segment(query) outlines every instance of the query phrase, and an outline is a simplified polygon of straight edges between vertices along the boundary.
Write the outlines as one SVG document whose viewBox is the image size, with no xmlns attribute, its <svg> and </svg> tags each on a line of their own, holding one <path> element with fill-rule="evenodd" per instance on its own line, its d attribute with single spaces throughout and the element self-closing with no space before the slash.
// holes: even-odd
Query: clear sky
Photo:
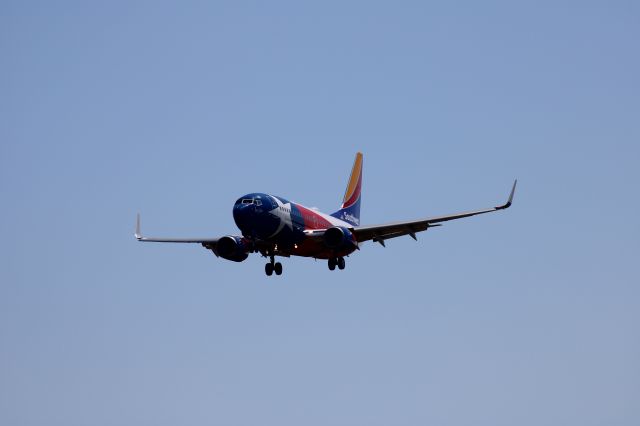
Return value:
<svg viewBox="0 0 640 426">
<path fill-rule="evenodd" d="M 0 419 L 2 425 L 508 425 L 640 425 L 640 238 L 638 185 L 640 181 L 640 7 L 637 1 L 463 2 L 160 2 L 2 1 L 0 8 Z M 270 192 L 329 212 L 338 208 L 356 150 L 364 152 L 362 223 L 372 224 L 489 207 L 505 201 L 513 179 L 520 179 L 513 208 L 504 212 L 453 222 L 411 238 L 388 241 L 386 249 L 370 243 L 347 261 L 347 270 L 330 272 L 325 263 L 302 258 L 284 259 L 284 276 L 266 278 L 260 256 L 239 264 L 220 260 L 199 246 L 140 244 L 133 237 L 136 211 L 143 215 L 143 232 L 171 236 L 220 236 L 237 232 L 230 212 L 235 199 L 246 192 Z"/>
</svg>

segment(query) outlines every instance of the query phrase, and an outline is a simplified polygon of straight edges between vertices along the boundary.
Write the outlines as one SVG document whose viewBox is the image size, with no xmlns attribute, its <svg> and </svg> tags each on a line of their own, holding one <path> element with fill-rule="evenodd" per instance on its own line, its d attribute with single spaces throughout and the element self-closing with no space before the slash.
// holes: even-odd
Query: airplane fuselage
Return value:
<svg viewBox="0 0 640 426">
<path fill-rule="evenodd" d="M 233 210 L 234 221 L 244 236 L 248 241 L 259 241 L 273 244 L 276 248 L 276 254 L 283 256 L 300 256 L 324 259 L 340 256 L 347 256 L 358 248 L 356 240 L 351 236 L 352 244 L 341 245 L 339 249 L 329 249 L 322 239 L 314 236 L 315 229 L 319 231 L 334 227 L 351 228 L 353 225 L 339 219 L 280 197 L 263 193 L 252 193 L 239 198 L 234 205 Z"/>
</svg>

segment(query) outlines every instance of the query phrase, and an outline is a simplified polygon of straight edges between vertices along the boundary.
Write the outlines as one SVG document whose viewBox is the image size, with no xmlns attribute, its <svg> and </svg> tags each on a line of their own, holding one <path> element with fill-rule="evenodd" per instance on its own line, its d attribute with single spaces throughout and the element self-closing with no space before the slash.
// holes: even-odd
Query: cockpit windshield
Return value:
<svg viewBox="0 0 640 426">
<path fill-rule="evenodd" d="M 260 206 L 262 205 L 262 201 L 260 199 L 248 198 L 244 198 L 238 201 L 238 203 L 240 203 L 244 205 L 255 204 L 256 206 Z"/>
</svg>

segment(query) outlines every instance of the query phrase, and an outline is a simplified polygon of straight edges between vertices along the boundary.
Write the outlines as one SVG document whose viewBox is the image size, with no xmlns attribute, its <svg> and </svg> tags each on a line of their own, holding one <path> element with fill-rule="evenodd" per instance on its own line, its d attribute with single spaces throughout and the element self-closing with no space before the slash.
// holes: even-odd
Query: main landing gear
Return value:
<svg viewBox="0 0 640 426">
<path fill-rule="evenodd" d="M 282 264 L 279 262 L 275 262 L 274 256 L 270 256 L 270 262 L 266 264 L 265 265 L 265 272 L 267 276 L 271 276 L 274 272 L 278 276 L 282 274 L 283 270 Z"/>
<path fill-rule="evenodd" d="M 345 264 L 345 260 L 342 256 L 337 258 L 330 258 L 328 261 L 328 266 L 331 271 L 335 270 L 336 266 L 341 270 L 345 269 L 346 263 Z"/>
</svg>

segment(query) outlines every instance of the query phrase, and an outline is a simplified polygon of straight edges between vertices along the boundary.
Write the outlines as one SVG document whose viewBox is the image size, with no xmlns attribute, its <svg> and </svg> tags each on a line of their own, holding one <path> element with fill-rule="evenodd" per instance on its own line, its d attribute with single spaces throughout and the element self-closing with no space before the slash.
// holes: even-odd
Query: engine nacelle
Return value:
<svg viewBox="0 0 640 426">
<path fill-rule="evenodd" d="M 353 235 L 350 230 L 344 227 L 335 226 L 326 230 L 323 237 L 325 245 L 329 248 L 333 250 L 352 249 L 355 245 Z"/>
<path fill-rule="evenodd" d="M 215 248 L 215 253 L 219 256 L 225 259 L 237 262 L 241 262 L 247 259 L 249 251 L 251 251 L 249 246 L 242 237 L 234 236 L 225 236 L 219 239 Z"/>
</svg>

